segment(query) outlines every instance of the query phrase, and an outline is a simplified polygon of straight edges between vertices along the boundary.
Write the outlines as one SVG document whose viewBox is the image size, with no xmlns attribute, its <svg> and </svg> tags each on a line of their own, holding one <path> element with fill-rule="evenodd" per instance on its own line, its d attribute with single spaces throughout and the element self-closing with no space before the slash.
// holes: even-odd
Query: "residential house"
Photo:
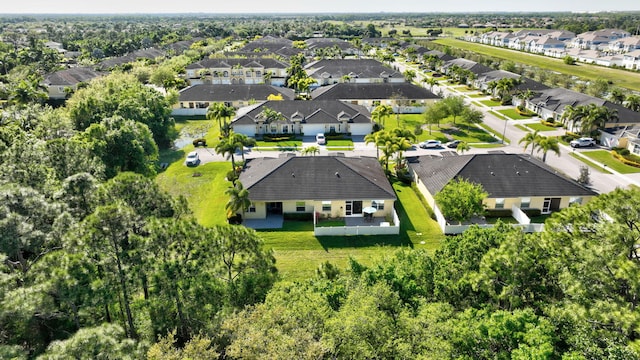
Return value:
<svg viewBox="0 0 640 360">
<path fill-rule="evenodd" d="M 532 52 L 546 55 L 547 56 L 551 56 L 560 57 L 556 54 L 560 54 L 564 53 L 565 47 L 565 42 L 549 37 L 542 37 L 538 39 L 529 47 L 529 51 Z"/>
<path fill-rule="evenodd" d="M 609 51 L 615 53 L 625 53 L 640 49 L 640 36 L 630 36 L 619 39 L 610 42 L 608 48 Z"/>
<path fill-rule="evenodd" d="M 151 60 L 155 60 L 162 57 L 166 55 L 165 51 L 159 49 L 153 48 L 147 48 L 149 49 L 138 50 L 130 53 L 123 56 L 106 59 L 102 61 L 98 64 L 96 66 L 97 69 L 103 71 L 110 70 L 119 66 L 135 62 L 142 59 Z"/>
<path fill-rule="evenodd" d="M 307 101 L 285 100 L 283 101 L 269 101 L 240 109 L 235 119 L 231 122 L 231 126 L 234 131 L 248 136 L 257 137 L 267 134 L 295 134 L 313 136 L 319 133 L 338 133 L 364 136 L 372 131 L 372 124 L 370 112 L 363 106 L 350 104 L 336 100 L 317 100 Z M 264 113 L 266 108 L 279 115 L 275 118 L 267 118 Z"/>
<path fill-rule="evenodd" d="M 263 84 L 251 85 L 229 85 L 197 84 L 180 90 L 179 95 L 178 103 L 174 105 L 172 115 L 205 115 L 210 104 L 218 102 L 222 102 L 227 106 L 238 108 L 251 105 L 257 103 L 267 101 L 270 95 L 280 96 L 285 100 L 292 100 L 296 97 L 292 89 Z"/>
<path fill-rule="evenodd" d="M 341 58 L 345 56 L 359 56 L 363 55 L 362 51 L 349 42 L 348 41 L 336 38 L 326 38 L 311 38 L 304 41 L 307 45 L 305 52 L 307 56 L 316 56 L 326 54 L 332 54 L 332 53 Z"/>
<path fill-rule="evenodd" d="M 452 60 L 446 61 L 441 67 L 441 71 L 446 74 L 450 74 L 451 69 L 458 68 L 470 71 L 471 73 L 475 74 L 476 78 L 483 74 L 494 70 L 494 69 L 476 62 L 467 59 L 461 58 L 457 58 Z"/>
<path fill-rule="evenodd" d="M 498 81 L 504 78 L 518 79 L 522 82 L 513 89 L 514 92 L 530 90 L 536 92 L 550 88 L 543 84 L 522 76 L 518 74 L 503 70 L 494 70 L 492 71 L 486 72 L 479 75 L 472 85 L 482 91 L 489 89 L 488 88 L 489 83 Z"/>
<path fill-rule="evenodd" d="M 215 58 L 213 59 L 205 59 L 186 67 L 186 77 L 191 85 L 202 84 L 266 84 L 278 86 L 284 85 L 288 64 L 272 58 Z"/>
<path fill-rule="evenodd" d="M 314 90 L 311 94 L 312 99 L 317 100 L 338 100 L 366 107 L 369 111 L 373 111 L 376 106 L 382 104 L 392 106 L 395 113 L 422 113 L 427 105 L 436 101 L 439 97 L 428 90 L 418 85 L 406 83 L 389 83 L 369 84 L 347 83 L 339 83 L 320 87 Z"/>
<path fill-rule="evenodd" d="M 89 82 L 93 79 L 102 76 L 102 73 L 96 71 L 91 68 L 79 67 L 57 71 L 46 76 L 41 84 L 46 87 L 50 99 L 59 100 L 66 99 L 70 94 L 72 92 L 77 90 L 79 84 Z"/>
<path fill-rule="evenodd" d="M 373 59 L 324 59 L 310 63 L 305 66 L 305 70 L 310 77 L 316 80 L 316 86 L 329 85 L 342 82 L 363 83 L 383 83 L 387 82 L 394 83 L 400 83 L 405 81 L 403 74 Z"/>
<path fill-rule="evenodd" d="M 240 55 L 246 57 L 263 57 L 276 55 L 281 57 L 287 59 L 296 54 L 302 53 L 304 49 L 294 48 L 293 45 L 293 41 L 285 38 L 267 35 L 261 38 L 251 41 L 239 50 L 228 53 L 226 55 L 233 55 L 231 54 Z"/>
<path fill-rule="evenodd" d="M 526 107 L 530 110 L 537 113 L 540 117 L 545 119 L 552 118 L 557 121 L 561 120 L 563 112 L 567 106 L 577 107 L 577 106 L 593 104 L 600 106 L 605 106 L 616 111 L 619 118 L 617 121 L 605 124 L 605 128 L 615 127 L 619 126 L 640 124 L 640 113 L 628 109 L 618 104 L 614 104 L 609 101 L 566 89 L 562 88 L 553 88 L 542 90 L 527 102 Z M 577 122 L 576 124 L 571 124 L 569 130 L 573 130 L 580 126 Z"/>
<path fill-rule="evenodd" d="M 628 53 L 622 54 L 623 59 L 622 60 L 622 64 L 621 66 L 625 67 L 627 69 L 636 70 L 640 69 L 640 50 L 635 50 Z"/>
<path fill-rule="evenodd" d="M 579 34 L 572 40 L 571 45 L 577 48 L 599 50 L 603 50 L 608 47 L 610 42 L 615 41 L 630 36 L 630 33 L 626 31 L 618 29 L 603 29 L 599 30 L 591 31 Z"/>
<path fill-rule="evenodd" d="M 251 206 L 243 215 L 243 219 L 265 219 L 268 215 L 297 214 L 311 214 L 317 218 L 337 218 L 342 219 L 363 218 L 366 210 L 374 209 L 372 217 L 378 221 L 391 218 L 397 219 L 394 208 L 394 203 L 397 197 L 378 160 L 372 157 L 316 156 L 292 156 L 274 158 L 261 158 L 249 160 L 238 179 L 248 191 Z"/>
<path fill-rule="evenodd" d="M 584 204 L 597 194 L 573 180 L 564 176 L 541 161 L 524 154 L 489 153 L 454 156 L 419 156 L 417 162 L 409 164 L 418 188 L 432 208 L 436 205 L 435 196 L 452 180 L 462 178 L 482 186 L 488 195 L 484 202 L 486 209 L 510 209 L 514 207 L 522 209 L 539 209 L 544 215 L 568 207 L 573 204 Z"/>
</svg>

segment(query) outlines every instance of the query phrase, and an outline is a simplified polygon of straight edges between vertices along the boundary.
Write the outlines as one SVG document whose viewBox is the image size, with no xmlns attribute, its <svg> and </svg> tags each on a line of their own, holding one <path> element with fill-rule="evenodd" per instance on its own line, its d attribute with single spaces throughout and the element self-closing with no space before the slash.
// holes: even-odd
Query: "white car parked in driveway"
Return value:
<svg viewBox="0 0 640 360">
<path fill-rule="evenodd" d="M 191 151 L 187 156 L 186 161 L 186 165 L 189 166 L 194 166 L 198 165 L 199 161 L 199 156 L 197 152 L 195 151 Z"/>
<path fill-rule="evenodd" d="M 322 133 L 318 133 L 316 136 L 316 140 L 317 144 L 321 145 L 325 145 L 326 143 L 326 139 L 324 134 Z"/>
<path fill-rule="evenodd" d="M 570 142 L 570 146 L 574 148 L 581 147 L 591 147 L 596 145 L 594 144 L 596 144 L 594 139 L 589 137 L 580 137 L 582 138 L 575 139 Z"/>
</svg>

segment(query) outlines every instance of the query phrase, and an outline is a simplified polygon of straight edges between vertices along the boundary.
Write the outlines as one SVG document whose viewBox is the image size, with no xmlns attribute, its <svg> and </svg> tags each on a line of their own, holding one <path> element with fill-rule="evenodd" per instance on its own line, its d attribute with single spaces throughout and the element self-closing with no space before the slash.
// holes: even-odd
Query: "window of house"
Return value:
<svg viewBox="0 0 640 360">
<path fill-rule="evenodd" d="M 503 209 L 504 207 L 505 199 L 503 198 L 497 198 L 495 204 L 495 208 L 498 209 Z"/>
<path fill-rule="evenodd" d="M 284 127 L 283 125 L 282 132 L 285 134 L 287 134 L 289 130 L 289 126 L 287 125 L 285 125 Z"/>
<path fill-rule="evenodd" d="M 371 206 L 378 210 L 384 210 L 384 200 L 373 200 Z"/>
<path fill-rule="evenodd" d="M 527 197 L 522 197 L 524 198 L 521 198 L 520 208 L 529 208 L 530 206 L 531 198 Z"/>
<path fill-rule="evenodd" d="M 331 211 L 331 201 L 322 201 L 322 211 Z"/>
<path fill-rule="evenodd" d="M 577 204 L 579 205 L 582 204 L 582 197 L 570 197 L 569 203 L 570 205 Z"/>
<path fill-rule="evenodd" d="M 640 145 L 636 144 L 634 144 L 633 148 L 632 153 L 636 154 L 640 154 Z"/>
<path fill-rule="evenodd" d="M 272 126 L 271 124 L 271 133 L 277 133 L 277 127 L 274 123 Z"/>
<path fill-rule="evenodd" d="M 250 71 L 246 71 L 245 74 L 246 77 L 251 77 L 251 72 Z"/>
<path fill-rule="evenodd" d="M 248 209 L 247 212 L 251 213 L 255 213 L 256 212 L 256 208 L 254 203 L 251 203 L 251 204 Z"/>
<path fill-rule="evenodd" d="M 304 212 L 306 208 L 305 206 L 305 202 L 296 202 L 296 211 L 299 212 Z"/>
<path fill-rule="evenodd" d="M 262 76 L 261 73 L 261 71 L 256 71 L 256 77 L 258 77 Z"/>
<path fill-rule="evenodd" d="M 223 77 L 228 77 L 229 76 L 229 72 L 228 71 L 224 71 L 223 73 Z"/>
</svg>

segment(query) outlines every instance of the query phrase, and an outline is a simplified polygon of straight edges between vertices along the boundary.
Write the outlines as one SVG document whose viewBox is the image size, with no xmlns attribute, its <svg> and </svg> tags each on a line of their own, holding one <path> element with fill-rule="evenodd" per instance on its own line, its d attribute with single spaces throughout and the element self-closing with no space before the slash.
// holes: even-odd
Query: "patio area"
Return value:
<svg viewBox="0 0 640 360">
<path fill-rule="evenodd" d="M 256 229 L 279 229 L 283 227 L 283 215 L 270 214 L 264 219 L 247 219 L 243 220 L 243 225 L 249 228 Z"/>
</svg>

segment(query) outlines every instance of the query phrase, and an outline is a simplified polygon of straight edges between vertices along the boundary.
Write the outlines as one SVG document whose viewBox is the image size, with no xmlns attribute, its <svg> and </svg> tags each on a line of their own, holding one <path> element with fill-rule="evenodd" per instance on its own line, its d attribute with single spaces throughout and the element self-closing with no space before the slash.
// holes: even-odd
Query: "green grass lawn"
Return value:
<svg viewBox="0 0 640 360">
<path fill-rule="evenodd" d="M 188 167 L 180 160 L 170 164 L 168 168 L 156 177 L 156 181 L 161 188 L 175 197 L 182 195 L 187 199 L 189 206 L 198 222 L 205 226 L 212 226 L 226 223 L 226 214 L 225 205 L 228 199 L 224 192 L 232 184 L 225 179 L 227 172 L 231 170 L 231 164 L 227 162 L 213 162 L 194 167 Z"/>
<path fill-rule="evenodd" d="M 636 173 L 640 172 L 640 168 L 633 167 L 622 163 L 614 158 L 609 151 L 603 150 L 596 150 L 592 151 L 586 151 L 582 152 L 582 154 L 596 161 L 604 164 L 608 167 L 620 173 L 626 174 L 627 173 Z"/>
<path fill-rule="evenodd" d="M 604 169 L 595 163 L 587 159 L 572 152 L 568 154 L 578 160 L 584 163 L 590 167 L 591 169 L 595 169 L 597 171 L 601 173 L 609 174 L 613 174 L 609 171 Z"/>
<path fill-rule="evenodd" d="M 491 114 L 503 120 L 508 120 L 504 115 L 500 113 L 493 110 L 490 110 Z"/>
<path fill-rule="evenodd" d="M 506 146 L 504 145 L 506 144 L 498 143 L 489 143 L 487 144 L 469 144 L 470 147 L 475 148 L 498 148 Z"/>
<path fill-rule="evenodd" d="M 499 132 L 495 130 L 486 124 L 484 123 L 480 123 L 479 126 L 483 128 L 485 130 L 495 135 L 497 138 L 492 137 L 493 141 L 503 141 L 507 143 L 509 143 L 509 139 L 507 138 L 503 138 L 502 133 Z"/>
<path fill-rule="evenodd" d="M 434 42 L 439 44 L 469 50 L 481 54 L 516 62 L 566 74 L 577 76 L 584 79 L 591 80 L 604 78 L 613 82 L 614 85 L 638 91 L 640 88 L 640 76 L 628 71 L 594 65 L 579 63 L 576 65 L 569 65 L 564 63 L 562 59 L 557 59 L 540 55 L 528 53 L 485 45 L 476 43 L 472 43 L 452 38 L 442 38 Z"/>
<path fill-rule="evenodd" d="M 309 222 L 296 222 L 286 221 L 283 229 L 275 230 L 262 230 L 258 231 L 266 246 L 274 251 L 277 267 L 282 277 L 287 280 L 297 280 L 307 278 L 313 275 L 320 264 L 328 261 L 342 268 L 346 266 L 350 257 L 366 265 L 374 262 L 391 253 L 399 247 L 420 248 L 435 252 L 444 237 L 437 224 L 431 217 L 431 212 L 424 204 L 411 186 L 395 181 L 393 185 L 399 200 L 395 205 L 401 224 L 400 236 L 330 236 L 316 237 L 313 233 L 313 224 Z"/>
<path fill-rule="evenodd" d="M 542 132 L 547 131 L 551 131 L 558 130 L 558 128 L 545 125 L 541 123 L 529 123 L 531 124 L 526 124 L 526 127 L 532 130 L 536 131 L 540 131 Z"/>
<path fill-rule="evenodd" d="M 470 97 L 471 98 L 483 98 L 488 96 L 488 95 L 480 93 L 476 93 L 478 94 L 468 94 L 466 95 Z"/>
<path fill-rule="evenodd" d="M 514 120 L 532 119 L 530 118 L 533 116 L 527 116 L 519 114 L 515 109 L 501 109 L 503 110 L 498 110 L 496 111 Z"/>
<path fill-rule="evenodd" d="M 498 101 L 490 100 L 481 100 L 483 101 L 478 101 L 482 104 L 486 106 L 492 107 L 495 106 L 499 106 L 502 104 Z"/>
<path fill-rule="evenodd" d="M 336 140 L 330 139 L 326 141 L 326 147 L 330 147 L 353 148 L 353 141 L 350 139 L 342 139 Z"/>
<path fill-rule="evenodd" d="M 300 148 L 302 145 L 302 140 L 300 139 L 291 139 L 293 140 L 279 141 L 264 141 L 262 140 L 256 141 L 256 147 L 279 148 L 277 149 L 286 148 Z"/>
</svg>

